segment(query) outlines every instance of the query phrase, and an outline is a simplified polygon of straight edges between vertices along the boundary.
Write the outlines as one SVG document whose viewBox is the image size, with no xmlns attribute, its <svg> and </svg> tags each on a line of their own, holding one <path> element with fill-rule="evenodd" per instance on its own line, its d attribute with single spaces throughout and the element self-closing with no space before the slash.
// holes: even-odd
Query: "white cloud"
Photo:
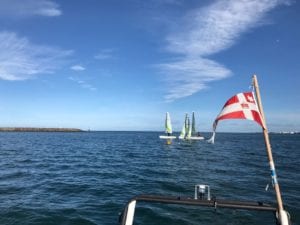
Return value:
<svg viewBox="0 0 300 225">
<path fill-rule="evenodd" d="M 7 80 L 24 80 L 29 79 L 39 74 L 52 73 L 57 69 L 64 63 L 68 56 L 72 55 L 72 51 L 68 50 L 64 50 L 57 48 L 32 44 L 28 39 L 19 37 L 15 33 L 11 32 L 0 32 L 0 79 Z"/>
<path fill-rule="evenodd" d="M 104 49 L 102 50 L 97 54 L 94 56 L 95 59 L 100 60 L 104 60 L 114 58 L 114 54 L 113 56 L 115 50 L 113 49 Z"/>
<path fill-rule="evenodd" d="M 84 71 L 86 68 L 80 65 L 73 65 L 73 66 L 69 68 L 75 71 Z"/>
<path fill-rule="evenodd" d="M 212 60 L 201 58 L 183 58 L 183 59 L 176 61 L 159 65 L 159 66 L 167 75 L 166 81 L 169 85 L 169 92 L 165 97 L 166 101 L 172 101 L 172 100 L 189 96 L 203 89 L 207 88 L 206 83 L 216 80 L 224 79 L 230 75 L 231 71 L 220 64 Z"/>
<path fill-rule="evenodd" d="M 182 57 L 171 62 L 159 65 L 162 70 L 168 74 L 168 81 L 171 88 L 168 94 L 165 96 L 166 100 L 170 101 L 191 95 L 206 87 L 208 82 L 225 78 L 233 74 L 230 70 L 216 62 L 206 58 L 216 53 L 226 50 L 236 43 L 240 36 L 253 28 L 265 24 L 263 19 L 270 10 L 281 4 L 289 4 L 291 1 L 283 0 L 255 0 L 251 1 L 225 0 L 218 0 L 209 6 L 204 8 L 196 9 L 189 13 L 184 19 L 176 32 L 170 34 L 167 38 L 167 51 L 180 55 Z"/>
<path fill-rule="evenodd" d="M 47 17 L 59 16 L 63 13 L 62 12 L 59 8 L 58 4 L 50 0 L 21 0 L 23 1 L 17 0 L 0 0 L 0 15 L 16 17 L 40 16 L 49 16 Z"/>
<path fill-rule="evenodd" d="M 97 91 L 97 88 L 96 88 L 92 85 L 88 83 L 87 82 L 73 77 L 69 77 L 68 79 L 76 83 L 82 88 L 87 89 L 91 91 Z"/>
</svg>

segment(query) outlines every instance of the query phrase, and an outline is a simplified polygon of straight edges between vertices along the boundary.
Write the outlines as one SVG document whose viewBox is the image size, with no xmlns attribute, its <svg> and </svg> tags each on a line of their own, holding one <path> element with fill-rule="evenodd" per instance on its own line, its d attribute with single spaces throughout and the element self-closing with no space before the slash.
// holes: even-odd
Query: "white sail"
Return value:
<svg viewBox="0 0 300 225">
<path fill-rule="evenodd" d="M 165 133 L 172 134 L 172 130 L 171 119 L 169 114 L 167 111 L 166 115 L 165 124 L 165 130 L 166 128 Z"/>
<path fill-rule="evenodd" d="M 192 134 L 190 135 L 195 136 L 197 135 L 196 130 L 196 125 L 194 112 L 192 112 L 192 132 L 191 130 Z"/>
<path fill-rule="evenodd" d="M 194 111 L 192 114 L 192 123 L 190 127 L 190 131 L 191 135 L 188 139 L 193 140 L 204 140 L 204 137 L 201 136 L 199 132 L 198 134 L 196 130 L 196 125 Z"/>
<path fill-rule="evenodd" d="M 184 123 L 180 134 L 179 139 L 184 139 L 187 133 L 187 126 L 188 114 L 186 114 L 185 117 Z"/>
<path fill-rule="evenodd" d="M 186 139 L 190 139 L 192 135 L 192 128 L 189 117 L 188 120 L 187 125 L 188 123 L 187 127 L 188 133 L 187 131 Z"/>
<path fill-rule="evenodd" d="M 185 131 L 186 135 L 188 134 L 189 130 L 189 118 L 188 114 L 186 114 L 185 121 Z M 186 136 L 184 137 L 186 138 Z"/>
<path fill-rule="evenodd" d="M 160 135 L 159 138 L 162 139 L 174 139 L 177 137 L 175 136 L 171 136 L 172 132 L 172 130 L 171 119 L 169 114 L 167 111 L 165 121 L 165 133 L 167 133 L 167 135 Z"/>
<path fill-rule="evenodd" d="M 184 123 L 179 137 L 180 139 L 184 139 L 186 134 L 186 133 L 185 129 L 186 131 L 185 125 Z"/>
</svg>

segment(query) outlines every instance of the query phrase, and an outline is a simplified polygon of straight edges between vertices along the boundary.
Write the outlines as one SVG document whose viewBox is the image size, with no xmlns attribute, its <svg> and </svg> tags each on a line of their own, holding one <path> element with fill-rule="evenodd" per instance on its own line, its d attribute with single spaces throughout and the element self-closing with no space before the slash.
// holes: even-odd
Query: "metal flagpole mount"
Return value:
<svg viewBox="0 0 300 225">
<path fill-rule="evenodd" d="M 252 80 L 252 84 L 254 88 L 257 101 L 259 110 L 263 121 L 264 126 L 263 127 L 263 132 L 265 141 L 266 149 L 268 157 L 270 169 L 271 171 L 271 175 L 274 186 L 278 208 L 277 216 L 279 220 L 281 225 L 290 225 L 288 213 L 284 210 L 279 186 L 276 173 L 274 161 L 273 159 L 271 146 L 268 131 L 266 124 L 266 121 L 262 105 L 259 87 L 256 75 L 254 73 Z"/>
<path fill-rule="evenodd" d="M 209 185 L 197 184 L 199 185 L 195 185 L 195 188 L 194 199 L 202 199 L 200 200 L 207 199 L 209 202 L 211 199 L 210 191 L 210 187 Z"/>
</svg>

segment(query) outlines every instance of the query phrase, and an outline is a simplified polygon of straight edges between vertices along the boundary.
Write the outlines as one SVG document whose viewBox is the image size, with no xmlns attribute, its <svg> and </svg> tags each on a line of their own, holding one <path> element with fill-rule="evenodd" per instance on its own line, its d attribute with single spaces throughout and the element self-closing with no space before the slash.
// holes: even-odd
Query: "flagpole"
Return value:
<svg viewBox="0 0 300 225">
<path fill-rule="evenodd" d="M 281 224 L 285 224 L 284 219 L 285 221 L 285 219 L 281 217 L 285 217 L 284 215 L 280 215 L 284 212 L 285 212 L 283 208 L 283 204 L 282 200 L 279 186 L 276 174 L 274 161 L 273 159 L 271 146 L 267 127 L 261 100 L 259 87 L 256 75 L 253 75 L 253 85 L 255 89 L 258 106 L 262 117 L 263 123 L 264 124 L 263 131 L 265 142 L 271 172 L 272 179 L 274 186 L 278 206 L 278 210 L 280 214 L 279 216 L 281 221 Z"/>
</svg>

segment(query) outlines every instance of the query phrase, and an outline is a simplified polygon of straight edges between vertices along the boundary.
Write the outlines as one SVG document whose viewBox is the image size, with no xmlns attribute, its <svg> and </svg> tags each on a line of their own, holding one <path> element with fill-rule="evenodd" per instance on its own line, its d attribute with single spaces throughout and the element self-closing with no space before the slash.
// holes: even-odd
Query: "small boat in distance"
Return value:
<svg viewBox="0 0 300 225">
<path fill-rule="evenodd" d="M 162 139 L 176 139 L 176 136 L 172 136 L 171 133 L 172 135 L 172 130 L 171 119 L 169 114 L 167 111 L 166 115 L 165 124 L 165 133 L 168 135 L 160 135 L 159 138 Z"/>
<path fill-rule="evenodd" d="M 196 129 L 196 125 L 194 111 L 192 114 L 192 125 L 190 129 L 191 131 L 190 133 L 192 134 L 186 139 L 193 140 L 204 140 L 204 137 L 200 135 L 200 132 L 197 132 Z"/>
<path fill-rule="evenodd" d="M 196 131 L 196 125 L 194 111 L 192 114 L 192 123 L 191 125 L 190 120 L 188 115 L 186 112 L 184 124 L 181 132 L 179 137 L 178 137 L 179 139 L 192 140 L 204 140 L 204 137 L 199 134 L 201 133 L 197 132 Z"/>
</svg>

